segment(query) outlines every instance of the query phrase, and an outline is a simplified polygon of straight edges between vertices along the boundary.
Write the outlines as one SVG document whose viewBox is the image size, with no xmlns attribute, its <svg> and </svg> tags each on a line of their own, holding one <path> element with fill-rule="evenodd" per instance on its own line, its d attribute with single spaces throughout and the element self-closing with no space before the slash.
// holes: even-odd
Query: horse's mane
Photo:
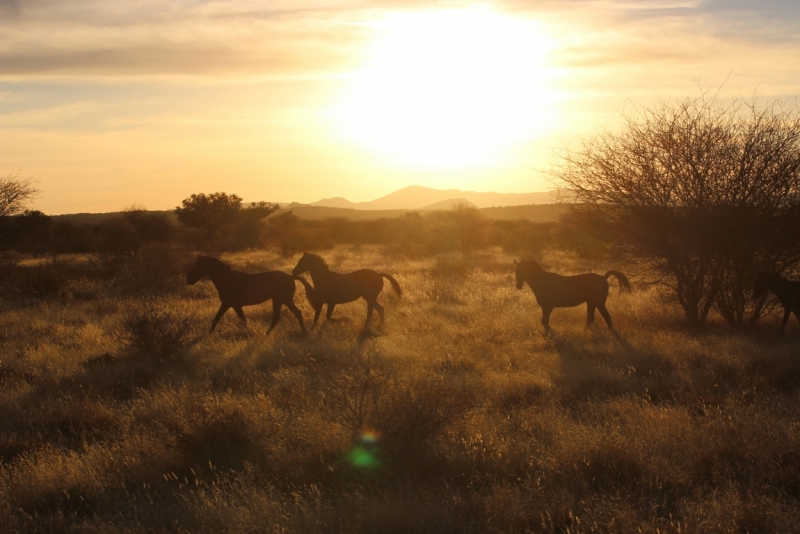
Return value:
<svg viewBox="0 0 800 534">
<path fill-rule="evenodd" d="M 320 266 L 326 268 L 324 269 L 329 269 L 329 267 L 323 258 L 317 254 L 305 252 L 304 254 L 308 259 L 311 263 Z"/>
</svg>

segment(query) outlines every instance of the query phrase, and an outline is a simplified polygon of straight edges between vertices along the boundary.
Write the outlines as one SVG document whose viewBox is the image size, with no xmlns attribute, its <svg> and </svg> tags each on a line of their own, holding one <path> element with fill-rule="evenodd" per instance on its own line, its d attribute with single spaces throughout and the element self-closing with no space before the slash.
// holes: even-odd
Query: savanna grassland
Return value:
<svg viewBox="0 0 800 534">
<path fill-rule="evenodd" d="M 512 257 L 495 249 L 466 261 L 447 256 L 417 260 L 383 254 L 379 247 L 338 247 L 323 254 L 333 270 L 344 272 L 366 267 L 393 274 L 405 291 L 400 299 L 385 287 L 386 325 L 363 336 L 364 302 L 337 306 L 333 323 L 324 320 L 305 338 L 288 311 L 269 338 L 270 305 L 247 308 L 249 331 L 229 311 L 212 335 L 206 332 L 219 304 L 212 283 L 184 284 L 192 254 L 155 252 L 150 264 L 108 274 L 88 256 L 60 257 L 56 263 L 30 261 L 15 267 L 22 293 L 9 289 L 0 304 L 0 532 L 476 532 L 800 532 L 800 329 L 795 321 L 781 338 L 774 316 L 752 331 L 736 332 L 715 321 L 702 331 L 685 327 L 680 313 L 664 304 L 655 289 L 636 284 L 633 294 L 612 292 L 607 303 L 619 335 L 611 334 L 601 319 L 584 331 L 585 307 L 555 310 L 551 319 L 553 334 L 543 336 L 540 311 L 529 288 L 515 289 Z M 233 267 L 250 272 L 278 269 L 289 272 L 296 262 L 269 251 L 225 254 Z M 559 252 L 541 257 L 551 270 L 566 274 L 628 267 L 580 261 Z M 296 299 L 310 327 L 312 312 L 299 283 Z"/>
</svg>

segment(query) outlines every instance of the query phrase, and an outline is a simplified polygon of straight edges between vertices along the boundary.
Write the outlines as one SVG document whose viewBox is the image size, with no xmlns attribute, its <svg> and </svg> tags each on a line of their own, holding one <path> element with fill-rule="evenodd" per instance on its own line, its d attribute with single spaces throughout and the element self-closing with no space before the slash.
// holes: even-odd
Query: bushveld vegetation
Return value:
<svg viewBox="0 0 800 534">
<path fill-rule="evenodd" d="M 187 228 L 135 206 L 94 227 L 55 224 L 40 212 L 22 212 L 27 196 L 0 217 L 0 345 L 0 532 L 800 532 L 800 327 L 795 323 L 781 336 L 772 301 L 753 298 L 751 279 L 762 269 L 792 275 L 800 264 L 795 218 L 800 204 L 800 119 L 772 108 L 746 116 L 703 99 L 644 113 L 621 134 L 602 136 L 566 158 L 559 177 L 581 205 L 557 222 L 491 221 L 464 205 L 445 211 L 369 221 L 305 221 L 283 212 L 264 202 L 245 210 L 235 194 L 193 195 L 176 211 Z M 270 306 L 248 308 L 249 330 L 227 316 L 211 335 L 205 331 L 219 304 L 210 282 L 187 286 L 185 275 L 198 250 L 215 253 L 241 271 L 293 270 L 297 251 L 314 248 L 336 272 L 368 268 L 392 273 L 403 289 L 402 299 L 385 290 L 386 325 L 363 332 L 364 303 L 342 305 L 307 336 L 300 336 L 293 321 L 284 321 L 267 337 Z M 630 275 L 635 291 L 609 297 L 616 333 L 598 324 L 584 331 L 584 308 L 557 309 L 552 334 L 542 333 L 539 308 L 529 290 L 516 290 L 512 260 L 525 256 L 562 275 L 616 269 Z M 215 202 L 227 210 L 219 225 L 200 227 L 192 217 Z M 308 320 L 312 311 L 299 285 L 296 300 Z M 31 182 L 6 177 L 33 195 Z"/>
<path fill-rule="evenodd" d="M 183 277 L 195 255 L 150 242 L 123 268 L 110 266 L 87 254 L 24 260 L 13 266 L 41 290 L 20 292 L 6 285 L 2 303 L 0 385 L 0 532 L 628 532 L 787 532 L 800 530 L 800 330 L 795 323 L 780 337 L 775 317 L 748 331 L 730 330 L 714 312 L 705 331 L 687 328 L 679 309 L 666 306 L 656 288 L 639 285 L 632 294 L 612 292 L 608 302 L 619 336 L 599 324 L 584 332 L 585 309 L 556 309 L 553 335 L 543 335 L 533 294 L 515 289 L 512 256 L 497 248 L 471 254 L 409 257 L 380 246 L 338 246 L 322 254 L 334 270 L 346 272 L 363 266 L 392 272 L 405 290 L 402 299 L 384 291 L 387 321 L 382 331 L 361 337 L 364 303 L 337 306 L 338 323 L 324 322 L 303 338 L 289 316 L 266 338 L 270 306 L 248 308 L 250 330 L 241 329 L 235 317 L 225 317 L 213 335 L 205 332 L 219 303 L 210 282 L 187 286 Z M 291 270 L 296 260 L 273 250 L 225 253 L 224 259 L 243 271 Z M 537 258 L 557 273 L 604 271 L 613 265 L 552 249 L 541 251 Z M 312 312 L 304 298 L 296 298 L 307 319 Z M 622 271 L 635 271 L 632 265 L 613 264 Z"/>
</svg>

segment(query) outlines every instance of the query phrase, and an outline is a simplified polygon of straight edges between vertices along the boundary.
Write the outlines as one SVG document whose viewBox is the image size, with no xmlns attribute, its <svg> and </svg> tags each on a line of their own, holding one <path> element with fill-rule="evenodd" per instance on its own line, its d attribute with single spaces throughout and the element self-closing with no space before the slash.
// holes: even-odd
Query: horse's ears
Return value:
<svg viewBox="0 0 800 534">
<path fill-rule="evenodd" d="M 515 265 L 519 265 L 518 261 L 517 260 L 513 260 Z"/>
</svg>

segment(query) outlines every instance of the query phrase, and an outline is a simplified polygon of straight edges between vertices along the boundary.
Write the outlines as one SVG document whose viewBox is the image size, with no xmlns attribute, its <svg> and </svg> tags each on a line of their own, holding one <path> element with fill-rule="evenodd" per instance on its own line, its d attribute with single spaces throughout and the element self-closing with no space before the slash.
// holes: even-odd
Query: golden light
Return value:
<svg viewBox="0 0 800 534">
<path fill-rule="evenodd" d="M 433 168 L 462 168 L 495 164 L 505 150 L 517 143 L 543 134 L 554 116 L 556 70 L 547 63 L 548 53 L 555 48 L 553 41 L 535 21 L 503 15 L 483 6 L 463 10 L 425 11 L 392 15 L 373 24 L 375 36 L 363 67 L 353 75 L 342 103 L 336 111 L 338 128 L 346 138 L 388 156 L 396 163 Z"/>
</svg>

